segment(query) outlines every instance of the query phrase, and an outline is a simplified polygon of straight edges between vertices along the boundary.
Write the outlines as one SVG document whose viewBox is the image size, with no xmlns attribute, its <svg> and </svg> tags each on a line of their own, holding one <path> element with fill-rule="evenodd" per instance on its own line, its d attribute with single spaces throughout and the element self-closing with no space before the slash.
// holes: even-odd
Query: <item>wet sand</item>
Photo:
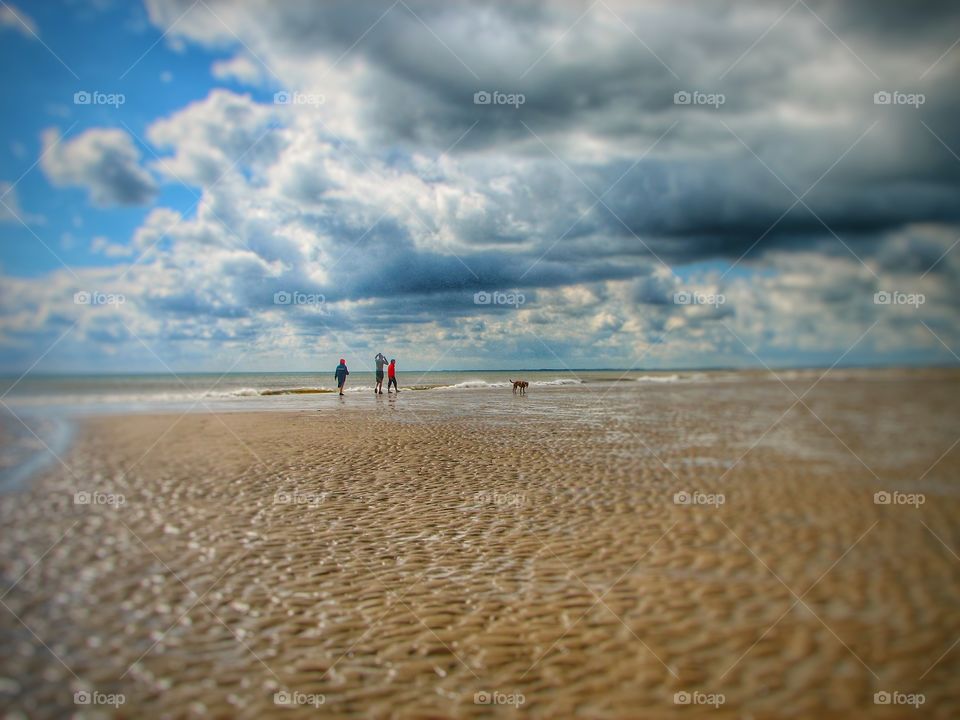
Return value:
<svg viewBox="0 0 960 720">
<path fill-rule="evenodd" d="M 489 391 L 426 404 L 411 393 L 392 400 L 325 401 L 320 411 L 103 417 L 84 421 L 73 450 L 25 491 L 0 498 L 4 604 L 0 609 L 0 707 L 33 719 L 85 711 L 118 717 L 585 717 L 589 718 L 960 717 L 960 485 L 960 374 L 935 373 L 912 380 L 869 379 L 823 380 L 800 402 L 779 382 L 538 389 L 525 398 Z M 125 696 L 118 707 L 75 705 L 77 690 Z M 923 695 L 921 707 L 875 704 L 877 692 Z M 276 692 L 289 692 L 300 705 L 276 705 Z M 89 504 L 75 504 L 75 492 L 101 493 Z M 877 492 L 899 492 L 888 505 L 874 502 Z M 812 384 L 806 379 L 787 384 L 799 396 Z"/>
</svg>

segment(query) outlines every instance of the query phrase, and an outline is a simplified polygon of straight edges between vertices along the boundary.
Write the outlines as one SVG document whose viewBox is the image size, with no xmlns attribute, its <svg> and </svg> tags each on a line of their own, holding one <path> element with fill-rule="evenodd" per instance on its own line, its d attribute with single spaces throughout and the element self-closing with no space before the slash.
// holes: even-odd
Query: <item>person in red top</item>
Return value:
<svg viewBox="0 0 960 720">
<path fill-rule="evenodd" d="M 396 360 L 391 358 L 388 368 L 388 395 L 391 387 L 395 388 L 396 392 L 399 393 L 399 389 L 397 384 L 396 373 Z"/>
</svg>

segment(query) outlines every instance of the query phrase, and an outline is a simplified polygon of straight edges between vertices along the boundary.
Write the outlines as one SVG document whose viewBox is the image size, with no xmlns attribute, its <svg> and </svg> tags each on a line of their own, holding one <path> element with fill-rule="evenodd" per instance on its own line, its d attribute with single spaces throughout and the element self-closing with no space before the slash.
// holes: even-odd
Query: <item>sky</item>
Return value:
<svg viewBox="0 0 960 720">
<path fill-rule="evenodd" d="M 1 1 L 0 22 L 0 373 L 326 371 L 344 356 L 362 370 L 381 349 L 409 369 L 765 367 L 960 363 L 960 201 L 960 3 L 881 0 L 620 1 L 330 2 L 247 0 Z"/>
</svg>

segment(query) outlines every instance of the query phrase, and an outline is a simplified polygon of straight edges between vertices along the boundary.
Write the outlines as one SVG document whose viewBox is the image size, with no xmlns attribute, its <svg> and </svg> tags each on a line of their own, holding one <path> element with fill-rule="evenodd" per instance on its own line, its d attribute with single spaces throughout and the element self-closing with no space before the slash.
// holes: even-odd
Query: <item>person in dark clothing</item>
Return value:
<svg viewBox="0 0 960 720">
<path fill-rule="evenodd" d="M 346 382 L 346 378 L 349 373 L 344 359 L 340 359 L 340 363 L 335 370 L 335 376 L 339 390 L 339 394 L 343 396 L 343 388 Z"/>
<path fill-rule="evenodd" d="M 382 394 L 382 384 L 384 376 L 384 366 L 388 362 L 386 357 L 381 352 L 375 357 L 376 371 L 376 380 L 375 393 Z"/>
<path fill-rule="evenodd" d="M 388 368 L 388 395 L 391 387 L 395 388 L 396 392 L 399 393 L 399 389 L 397 384 L 396 373 L 396 360 L 391 358 Z"/>
</svg>

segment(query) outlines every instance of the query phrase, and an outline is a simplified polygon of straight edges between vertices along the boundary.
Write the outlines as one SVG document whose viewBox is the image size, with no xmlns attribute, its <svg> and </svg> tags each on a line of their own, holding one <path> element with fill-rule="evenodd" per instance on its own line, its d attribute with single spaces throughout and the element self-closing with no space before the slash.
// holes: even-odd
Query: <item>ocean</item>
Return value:
<svg viewBox="0 0 960 720">
<path fill-rule="evenodd" d="M 69 449 L 76 419 L 92 415 L 119 414 L 313 410 L 334 409 L 346 403 L 357 407 L 389 398 L 375 396 L 373 372 L 352 371 L 345 388 L 346 398 L 339 399 L 332 371 L 321 373 L 218 373 L 46 376 L 6 377 L 0 380 L 0 492 L 20 487 L 34 472 L 55 461 Z M 601 370 L 398 371 L 398 380 L 404 400 L 400 406 L 410 409 L 415 422 L 417 407 L 450 416 L 475 413 L 493 414 L 512 397 L 510 379 L 525 379 L 530 383 L 527 412 L 583 415 L 591 397 L 622 397 L 627 406 L 642 398 L 642 389 L 738 384 L 750 382 L 812 384 L 825 373 L 824 369 L 778 370 L 776 377 L 767 371 L 752 369 L 687 371 Z M 868 370 L 836 368 L 823 378 L 825 382 L 856 378 L 880 380 L 914 378 L 930 371 L 893 368 Z"/>
<path fill-rule="evenodd" d="M 105 375 L 27 377 L 17 382 L 15 378 L 4 378 L 0 383 L 3 400 L 13 411 L 52 410 L 65 414 L 206 410 L 229 411 L 310 409 L 337 393 L 332 371 L 328 373 L 218 373 Z M 398 371 L 400 390 L 419 392 L 473 392 L 511 388 L 510 379 L 525 379 L 535 388 L 619 382 L 666 383 L 728 380 L 734 381 L 758 374 L 754 371 L 716 371 L 706 372 L 593 370 L 575 371 L 559 370 L 503 371 Z M 348 395 L 372 394 L 375 378 L 373 372 L 351 371 L 345 390 Z"/>
</svg>

